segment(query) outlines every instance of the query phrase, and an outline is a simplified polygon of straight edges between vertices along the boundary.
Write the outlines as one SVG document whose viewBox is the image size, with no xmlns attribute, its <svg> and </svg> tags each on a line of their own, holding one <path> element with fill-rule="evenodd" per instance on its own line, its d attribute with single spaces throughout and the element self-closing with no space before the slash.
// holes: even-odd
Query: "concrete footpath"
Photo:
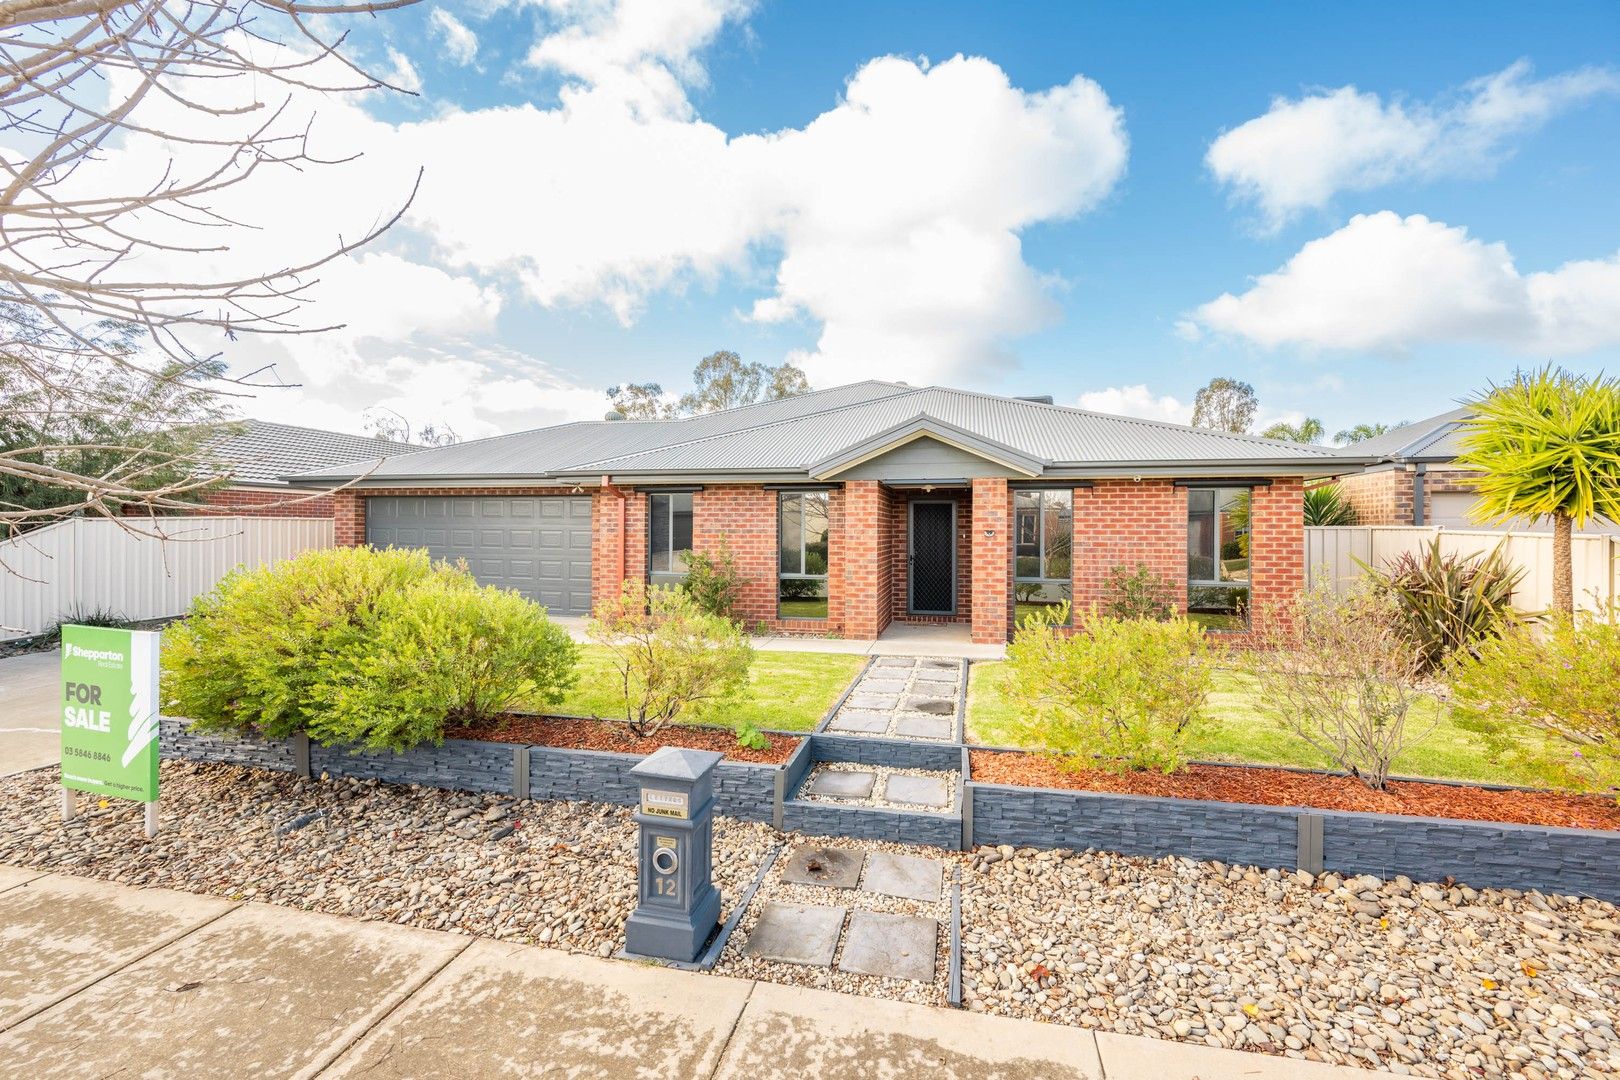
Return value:
<svg viewBox="0 0 1620 1080">
<path fill-rule="evenodd" d="M 371 1077 L 686 1077 L 743 1079 L 925 1077 L 929 1080 L 1225 1080 L 1348 1080 L 1364 1071 L 721 977 L 158 889 L 142 889 L 0 865 L 0 1076 Z"/>
</svg>

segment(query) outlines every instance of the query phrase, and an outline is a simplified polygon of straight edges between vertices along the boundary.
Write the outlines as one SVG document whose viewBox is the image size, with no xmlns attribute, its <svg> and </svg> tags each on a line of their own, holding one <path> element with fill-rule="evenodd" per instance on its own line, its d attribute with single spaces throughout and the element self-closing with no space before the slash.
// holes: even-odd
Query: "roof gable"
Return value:
<svg viewBox="0 0 1620 1080">
<path fill-rule="evenodd" d="M 930 444 L 946 448 L 957 453 L 941 456 L 946 460 L 960 461 L 964 458 L 992 464 L 1001 468 L 990 475 L 1003 475 L 1007 472 L 1027 477 L 1038 476 L 1047 463 L 1011 446 L 984 438 L 970 431 L 924 414 L 919 414 L 908 421 L 851 444 L 808 466 L 808 474 L 816 480 L 827 480 L 846 473 L 859 466 L 892 456 L 905 447 L 923 448 Z"/>
</svg>

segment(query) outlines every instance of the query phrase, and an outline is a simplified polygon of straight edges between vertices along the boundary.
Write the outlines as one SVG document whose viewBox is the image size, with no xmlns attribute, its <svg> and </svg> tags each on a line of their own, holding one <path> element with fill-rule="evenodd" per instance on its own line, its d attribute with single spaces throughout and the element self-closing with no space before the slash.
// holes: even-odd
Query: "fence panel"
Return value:
<svg viewBox="0 0 1620 1080">
<path fill-rule="evenodd" d="M 195 597 L 211 589 L 228 572 L 240 566 L 254 567 L 283 560 L 306 550 L 334 546 L 333 523 L 330 519 L 178 516 L 155 519 L 68 519 L 0 543 L 0 640 L 37 634 L 70 613 L 103 609 L 132 621 L 182 615 Z"/>
<path fill-rule="evenodd" d="M 1438 535 L 1442 552 L 1466 557 L 1491 551 L 1500 543 L 1508 562 L 1526 571 L 1514 595 L 1515 606 L 1525 612 L 1543 611 L 1551 605 L 1553 577 L 1552 534 L 1545 532 L 1503 532 L 1480 530 L 1456 530 L 1435 526 L 1343 526 L 1305 528 L 1305 553 L 1308 581 L 1331 581 L 1340 592 L 1365 572 L 1356 560 L 1381 568 L 1404 553 L 1418 553 Z M 1616 557 L 1620 554 L 1619 539 L 1602 533 L 1573 536 L 1572 547 L 1576 605 L 1591 610 L 1605 610 L 1616 601 Z"/>
</svg>

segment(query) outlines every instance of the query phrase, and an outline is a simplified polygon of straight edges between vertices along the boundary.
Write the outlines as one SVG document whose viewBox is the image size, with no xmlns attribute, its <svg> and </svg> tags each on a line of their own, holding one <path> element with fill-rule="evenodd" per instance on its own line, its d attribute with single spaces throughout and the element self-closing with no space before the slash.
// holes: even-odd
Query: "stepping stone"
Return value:
<svg viewBox="0 0 1620 1080">
<path fill-rule="evenodd" d="M 847 972 L 926 982 L 934 980 L 938 925 L 935 919 L 857 911 L 851 916 L 839 969 Z"/>
<path fill-rule="evenodd" d="M 900 716 L 895 723 L 895 734 L 903 737 L 939 740 L 943 741 L 951 739 L 954 732 L 954 718 L 929 716 Z"/>
<path fill-rule="evenodd" d="M 884 799 L 889 802 L 933 808 L 942 808 L 948 805 L 949 799 L 945 780 L 941 778 L 900 774 L 890 774 L 886 784 Z"/>
<path fill-rule="evenodd" d="M 873 665 L 873 670 L 888 669 L 909 669 L 915 666 L 917 662 L 914 658 L 902 657 L 880 657 Z"/>
<path fill-rule="evenodd" d="M 913 690 L 925 693 L 954 696 L 954 692 L 958 686 L 959 680 L 954 674 L 947 676 L 931 672 L 924 672 L 918 674 L 913 681 Z"/>
<path fill-rule="evenodd" d="M 911 695 L 905 698 L 902 706 L 906 709 L 938 716 L 955 716 L 955 702 L 948 699 L 936 697 Z"/>
<path fill-rule="evenodd" d="M 931 903 L 939 901 L 941 894 L 943 867 L 940 860 L 874 851 L 870 856 L 861 887 L 863 891 Z"/>
<path fill-rule="evenodd" d="M 805 846 L 795 850 L 784 867 L 782 879 L 788 883 L 816 885 L 838 888 L 855 888 L 859 882 L 863 860 L 861 852 L 842 848 L 822 846 Z"/>
<path fill-rule="evenodd" d="M 745 955 L 781 962 L 813 966 L 830 967 L 833 961 L 846 910 L 840 907 L 767 903 L 743 947 Z"/>
<path fill-rule="evenodd" d="M 806 788 L 807 794 L 846 798 L 870 798 L 877 775 L 871 772 L 843 770 L 824 770 L 817 774 Z"/>
<path fill-rule="evenodd" d="M 958 661 L 939 659 L 930 659 L 921 662 L 921 667 L 934 670 L 948 670 L 954 674 L 960 670 L 960 664 Z"/>
<path fill-rule="evenodd" d="M 845 707 L 858 710 L 875 710 L 884 711 L 896 709 L 899 701 L 899 695 L 885 693 L 881 694 L 861 692 L 852 694 L 845 702 Z"/>
<path fill-rule="evenodd" d="M 873 679 L 869 678 L 858 684 L 854 693 L 861 694 L 880 694 L 898 696 L 905 690 L 905 682 L 901 679 Z"/>
<path fill-rule="evenodd" d="M 888 713 L 856 710 L 841 710 L 828 724 L 828 731 L 843 732 L 870 733 L 880 734 L 887 731 L 891 717 Z"/>
</svg>

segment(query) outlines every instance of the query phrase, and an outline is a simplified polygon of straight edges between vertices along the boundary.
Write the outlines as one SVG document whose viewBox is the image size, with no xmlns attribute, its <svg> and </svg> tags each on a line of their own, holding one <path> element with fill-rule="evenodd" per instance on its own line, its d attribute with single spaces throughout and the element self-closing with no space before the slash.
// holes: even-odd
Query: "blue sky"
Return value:
<svg viewBox="0 0 1620 1080">
<path fill-rule="evenodd" d="M 406 222 L 377 249 L 413 272 L 350 275 L 397 297 L 385 312 L 358 305 L 348 341 L 282 361 L 310 390 L 267 401 L 258 411 L 348 427 L 378 404 L 475 435 L 599 413 L 597 392 L 618 380 L 656 380 L 679 392 L 699 357 L 720 347 L 772 364 L 795 357 L 821 386 L 864 376 L 940 382 L 1178 419 L 1210 376 L 1230 375 L 1255 384 L 1265 417 L 1321 416 L 1329 428 L 1427 416 L 1518 366 L 1552 359 L 1583 371 L 1620 364 L 1620 5 L 798 4 L 733 0 L 538 0 L 532 3 L 427 4 L 382 18 L 361 49 L 421 91 L 416 100 L 369 96 L 362 108 L 391 144 L 373 155 L 379 168 L 425 167 L 428 187 Z M 423 328 L 412 317 L 454 292 L 469 314 Z"/>
</svg>

